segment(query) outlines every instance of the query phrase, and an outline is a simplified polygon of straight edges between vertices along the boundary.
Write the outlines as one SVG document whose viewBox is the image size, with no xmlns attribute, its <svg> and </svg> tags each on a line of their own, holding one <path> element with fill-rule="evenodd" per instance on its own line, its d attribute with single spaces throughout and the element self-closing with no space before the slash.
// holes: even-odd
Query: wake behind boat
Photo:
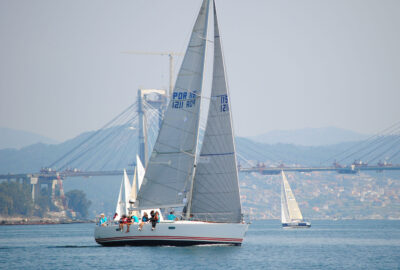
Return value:
<svg viewBox="0 0 400 270">
<path fill-rule="evenodd" d="M 304 220 L 301 212 L 286 177 L 283 171 L 281 173 L 282 178 L 281 195 L 281 220 L 283 228 L 307 228 L 311 227 L 311 223 Z"/>
<path fill-rule="evenodd" d="M 118 230 L 117 225 L 99 226 L 95 228 L 95 239 L 97 243 L 107 246 L 114 245 L 179 245 L 222 244 L 241 245 L 248 226 L 243 220 L 239 191 L 238 176 L 229 93 L 227 83 L 215 4 L 213 0 L 214 28 L 214 66 L 210 102 L 206 126 L 201 151 L 197 150 L 199 127 L 200 109 L 207 37 L 210 0 L 203 0 L 176 82 L 175 86 L 142 182 L 134 204 L 134 210 L 183 208 L 182 220 L 160 221 L 153 231 L 149 223 L 145 224 L 142 230 L 138 230 L 137 223 L 130 226 L 130 231 Z"/>
</svg>

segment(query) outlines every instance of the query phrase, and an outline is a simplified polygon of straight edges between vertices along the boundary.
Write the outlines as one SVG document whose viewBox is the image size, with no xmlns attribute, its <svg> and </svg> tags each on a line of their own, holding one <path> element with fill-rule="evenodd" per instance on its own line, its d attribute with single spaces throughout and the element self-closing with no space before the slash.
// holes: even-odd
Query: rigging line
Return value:
<svg viewBox="0 0 400 270">
<path fill-rule="evenodd" d="M 257 154 L 263 158 L 266 158 L 271 160 L 275 162 L 279 162 L 277 160 L 271 157 L 267 157 L 264 153 L 259 152 L 259 150 L 255 148 L 255 144 L 254 146 L 250 141 L 249 143 L 247 143 L 246 147 L 250 149 L 253 152 Z M 270 155 L 274 155 L 271 152 L 267 151 Z"/>
<path fill-rule="evenodd" d="M 389 157 L 389 159 L 391 162 L 394 158 L 395 157 L 400 153 L 400 150 L 398 150 L 398 151 L 393 154 L 393 155 Z"/>
<path fill-rule="evenodd" d="M 159 112 L 161 111 L 157 108 L 156 108 L 146 101 L 144 99 L 143 102 L 144 106 L 146 106 L 150 109 L 152 109 L 150 110 L 158 115 L 158 116 L 162 116 L 162 113 Z"/>
<path fill-rule="evenodd" d="M 121 119 L 125 119 L 133 112 L 131 111 L 130 110 L 129 114 L 124 114 L 126 115 L 122 116 L 116 121 L 112 124 L 116 124 L 118 125 L 114 126 L 101 130 L 101 131 L 98 136 L 93 138 L 88 144 L 86 149 L 84 148 L 71 159 L 64 164 L 62 167 L 68 166 L 69 165 L 92 152 L 100 148 L 102 142 L 109 137 L 115 134 L 120 126 L 120 122 L 124 121 L 126 121 Z M 94 159 L 98 161 L 96 156 L 94 155 L 90 155 L 88 161 Z M 92 165 L 93 164 L 88 165 L 91 167 Z"/>
<path fill-rule="evenodd" d="M 83 149 L 84 152 L 82 154 L 82 152 L 76 155 L 75 156 L 74 158 L 70 160 L 61 167 L 61 169 L 63 169 L 68 166 L 74 162 L 78 160 L 90 152 L 96 149 L 100 145 L 112 136 L 119 133 L 117 133 L 125 126 L 123 125 L 119 125 L 121 126 L 117 126 L 108 128 L 109 133 L 105 135 L 105 136 L 95 143 L 93 141 L 87 150 Z"/>
<path fill-rule="evenodd" d="M 58 159 L 48 166 L 50 168 L 52 167 L 60 161 L 62 160 L 78 148 L 87 142 L 95 136 L 103 129 L 107 127 L 132 108 L 136 105 L 136 102 L 135 102 L 114 118 L 103 126 L 103 127 L 93 134 L 88 138 L 84 140 L 79 144 L 71 150 L 69 151 Z"/>
<path fill-rule="evenodd" d="M 93 150 L 97 145 L 92 145 L 88 150 L 83 153 L 77 155 L 72 159 L 70 160 L 61 167 L 60 170 L 61 170 L 73 163 L 81 158 L 89 152 Z M 112 132 L 111 132 L 100 141 L 99 143 L 101 143 L 108 139 L 109 137 L 118 131 L 119 131 L 119 128 Z"/>
<path fill-rule="evenodd" d="M 372 162 L 381 157 L 384 156 L 384 155 L 394 149 L 392 148 L 397 145 L 400 140 L 400 136 L 398 136 L 394 141 L 394 143 L 393 143 L 383 152 L 379 155 L 372 159 L 373 160 L 368 161 L 368 163 Z"/>
<path fill-rule="evenodd" d="M 244 162 L 251 166 L 252 166 L 254 165 L 250 163 L 250 161 L 243 157 L 240 153 L 236 152 L 236 155 L 240 157 Z"/>
<path fill-rule="evenodd" d="M 366 154 L 362 155 L 359 159 L 363 159 L 364 158 L 374 151 L 381 147 L 385 142 L 386 139 L 388 135 L 390 136 L 393 134 L 389 134 L 385 135 L 381 135 L 376 139 L 368 145 L 363 149 L 357 152 L 367 151 L 369 149 L 366 147 L 370 147 L 374 145 L 378 145 L 376 147 L 371 150 Z M 349 155 L 345 158 L 345 159 L 353 155 L 357 154 L 358 153 L 356 152 Z M 398 131 L 396 129 L 395 131 L 391 131 L 391 133 L 396 132 Z M 341 162 L 343 160 L 342 158 Z"/>
<path fill-rule="evenodd" d="M 97 165 L 101 164 L 104 160 L 110 160 L 110 156 L 114 155 L 114 154 L 117 150 L 116 151 L 114 147 L 111 146 L 118 140 L 118 133 L 123 133 L 118 131 L 120 130 L 116 130 L 114 136 L 111 137 L 100 146 L 97 147 L 93 149 L 94 153 L 89 156 L 90 161 L 92 162 L 86 167 L 89 169 L 96 165 L 97 163 Z"/>
<path fill-rule="evenodd" d="M 138 115 L 136 112 L 125 124 L 121 126 L 121 128 L 119 132 L 119 136 L 115 136 L 113 140 L 109 143 L 108 147 L 109 151 L 108 150 L 108 155 L 104 157 L 101 161 L 102 165 L 100 167 L 101 170 L 105 168 L 110 162 L 115 161 L 115 165 L 118 166 L 118 164 L 120 164 L 122 158 L 125 151 L 123 151 L 129 149 L 129 142 L 131 137 L 135 132 L 134 132 L 129 128 L 134 120 L 137 119 Z M 124 148 L 124 149 L 121 154 L 120 152 L 120 148 Z M 119 154 L 120 159 L 117 162 L 116 160 Z M 123 141 L 127 141 L 128 143 L 124 144 Z M 129 137 L 129 139 L 128 140 L 125 138 Z"/>
<path fill-rule="evenodd" d="M 361 141 L 347 149 L 339 153 L 334 155 L 322 162 L 323 163 L 330 160 L 335 157 L 340 156 L 346 153 L 354 148 L 359 146 L 369 141 L 370 140 L 374 139 L 374 138 L 379 136 L 381 132 L 382 133 L 386 132 L 390 129 L 391 129 L 397 125 L 400 124 L 400 121 L 399 121 L 389 127 L 378 133 L 371 136 L 366 139 Z"/>
<path fill-rule="evenodd" d="M 130 149 L 130 144 L 132 144 L 133 140 L 132 139 L 133 136 L 137 136 L 137 133 L 133 132 L 128 132 L 128 136 L 126 139 L 127 144 L 125 146 L 116 165 L 119 166 L 125 159 L 125 161 L 130 159 L 129 156 L 129 154 L 133 152 L 132 149 L 131 147 Z M 129 160 L 127 165 L 128 165 L 134 161 L 136 155 L 132 155 L 132 159 L 130 162 Z M 138 142 L 136 139 L 135 143 L 136 147 Z M 123 147 L 123 143 L 122 145 L 121 143 L 119 148 Z M 136 152 L 135 154 L 137 154 L 137 149 Z M 138 149 L 138 147 L 135 148 Z M 129 129 L 128 131 L 130 131 Z M 129 143 L 130 141 L 131 143 Z"/>
<path fill-rule="evenodd" d="M 94 150 L 96 150 L 95 147 L 101 142 L 98 142 L 104 138 L 104 137 L 112 135 L 115 131 L 115 127 L 113 126 L 108 128 L 100 130 L 97 137 L 93 137 L 93 139 L 89 141 L 88 142 L 86 149 L 85 148 L 85 147 L 80 150 L 73 158 L 66 162 L 66 164 L 61 166 L 63 167 L 67 166 L 78 160 L 88 154 Z M 112 124 L 116 124 L 120 122 L 120 121 L 128 116 L 128 114 L 125 114 L 118 119 Z"/>
<path fill-rule="evenodd" d="M 387 128 L 386 128 L 382 131 L 369 137 L 365 140 L 361 141 L 347 149 L 338 154 L 334 155 L 328 159 L 323 162 L 325 162 L 335 157 L 340 156 L 346 153 L 355 148 L 367 143 L 370 141 L 378 139 L 381 135 L 396 127 L 396 126 L 400 124 L 400 121 L 399 121 Z M 349 156 L 353 155 L 354 154 L 350 154 Z M 357 153 L 357 151 L 353 153 Z"/>
</svg>

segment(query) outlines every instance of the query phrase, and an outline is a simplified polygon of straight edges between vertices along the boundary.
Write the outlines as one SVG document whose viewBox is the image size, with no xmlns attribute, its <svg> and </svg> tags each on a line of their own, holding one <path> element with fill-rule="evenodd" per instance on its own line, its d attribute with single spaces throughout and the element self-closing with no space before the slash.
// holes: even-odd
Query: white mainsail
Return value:
<svg viewBox="0 0 400 270">
<path fill-rule="evenodd" d="M 197 144 L 199 120 L 199 115 L 202 87 L 208 24 L 209 0 L 204 0 L 192 32 L 188 47 L 181 66 L 171 98 L 147 167 L 142 185 L 137 196 L 137 207 L 141 209 L 160 208 L 183 206 L 183 200 L 191 185 Z"/>
<path fill-rule="evenodd" d="M 282 222 L 283 223 L 289 223 L 295 221 L 302 221 L 303 217 L 294 196 L 286 177 L 283 171 L 281 173 L 282 179 L 281 206 L 282 218 L 281 216 Z"/>
<path fill-rule="evenodd" d="M 204 137 L 200 154 L 197 164 L 194 180 L 190 212 L 194 216 L 196 220 L 203 220 L 219 222 L 240 222 L 242 219 L 240 198 L 238 182 L 238 175 L 233 131 L 232 126 L 231 107 L 228 88 L 226 79 L 224 62 L 216 12 L 214 3 L 214 64 L 211 96 L 207 121 Z"/>
<path fill-rule="evenodd" d="M 124 175 L 121 183 L 120 190 L 118 198 L 118 200 L 116 208 L 116 212 L 118 215 L 116 216 L 116 220 L 119 220 L 122 215 L 128 215 L 129 201 L 130 194 L 131 190 L 131 187 L 130 182 L 125 169 L 124 170 Z"/>
<path fill-rule="evenodd" d="M 286 199 L 284 191 L 284 186 L 283 181 L 282 179 L 281 186 L 281 222 L 284 223 L 289 223 L 290 221 L 286 200 Z"/>
</svg>

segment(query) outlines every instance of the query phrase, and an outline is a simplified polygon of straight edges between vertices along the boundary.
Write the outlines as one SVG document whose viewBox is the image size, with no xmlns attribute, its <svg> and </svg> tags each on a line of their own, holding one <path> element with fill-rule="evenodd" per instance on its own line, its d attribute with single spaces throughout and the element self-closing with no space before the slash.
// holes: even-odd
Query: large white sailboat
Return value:
<svg viewBox="0 0 400 270">
<path fill-rule="evenodd" d="M 222 244 L 241 245 L 248 226 L 243 220 L 240 201 L 236 155 L 232 126 L 231 109 L 215 5 L 214 0 L 204 0 L 193 29 L 187 50 L 181 66 L 170 102 L 167 109 L 139 191 L 134 205 L 137 210 L 150 209 L 167 209 L 183 207 L 183 220 L 160 221 L 153 231 L 148 223 L 139 231 L 132 225 L 129 232 L 116 230 L 116 225 L 98 226 L 95 230 L 95 241 L 102 245 L 179 245 Z M 201 151 L 197 150 L 198 142 L 200 109 L 205 59 L 210 1 L 213 1 L 214 27 L 214 51 L 213 76 L 209 109 Z"/>
<path fill-rule="evenodd" d="M 287 228 L 306 228 L 311 227 L 311 223 L 304 220 L 301 212 L 289 184 L 287 179 L 283 171 L 281 173 L 282 178 L 281 195 L 281 217 L 282 227 Z"/>
</svg>

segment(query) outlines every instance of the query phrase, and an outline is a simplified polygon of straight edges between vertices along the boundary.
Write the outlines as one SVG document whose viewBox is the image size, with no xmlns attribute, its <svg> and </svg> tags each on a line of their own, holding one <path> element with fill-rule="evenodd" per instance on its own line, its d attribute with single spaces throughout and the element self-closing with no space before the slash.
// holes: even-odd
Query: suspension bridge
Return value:
<svg viewBox="0 0 400 270">
<path fill-rule="evenodd" d="M 135 166 L 136 153 L 145 166 L 156 140 L 168 99 L 168 91 L 156 89 L 139 89 L 136 102 L 131 105 L 98 130 L 83 134 L 67 143 L 58 158 L 51 163 L 34 173 L 0 175 L 0 180 L 17 181 L 27 182 L 32 185 L 32 199 L 36 198 L 42 185 L 48 185 L 49 195 L 53 197 L 57 194 L 63 196 L 62 181 L 70 177 L 85 177 L 123 175 L 123 168 L 128 168 L 127 172 L 133 175 L 133 170 L 129 168 Z M 241 153 L 239 148 L 237 154 L 239 163 L 238 168 L 241 173 L 260 173 L 266 175 L 279 174 L 282 170 L 294 172 L 311 172 L 318 171 L 326 172 L 330 171 L 345 174 L 354 174 L 360 171 L 371 171 L 400 170 L 400 121 L 384 130 L 341 151 L 327 158 L 318 166 L 284 165 L 285 160 L 280 158 L 278 154 L 265 152 L 252 145 L 246 146 L 246 151 L 254 154 L 258 157 L 258 161 L 246 159 L 246 153 Z M 200 121 L 200 130 L 204 130 L 204 121 Z M 267 160 L 270 166 L 264 165 Z M 202 135 L 200 131 L 200 142 Z M 56 188 L 60 192 L 55 192 Z"/>
</svg>

